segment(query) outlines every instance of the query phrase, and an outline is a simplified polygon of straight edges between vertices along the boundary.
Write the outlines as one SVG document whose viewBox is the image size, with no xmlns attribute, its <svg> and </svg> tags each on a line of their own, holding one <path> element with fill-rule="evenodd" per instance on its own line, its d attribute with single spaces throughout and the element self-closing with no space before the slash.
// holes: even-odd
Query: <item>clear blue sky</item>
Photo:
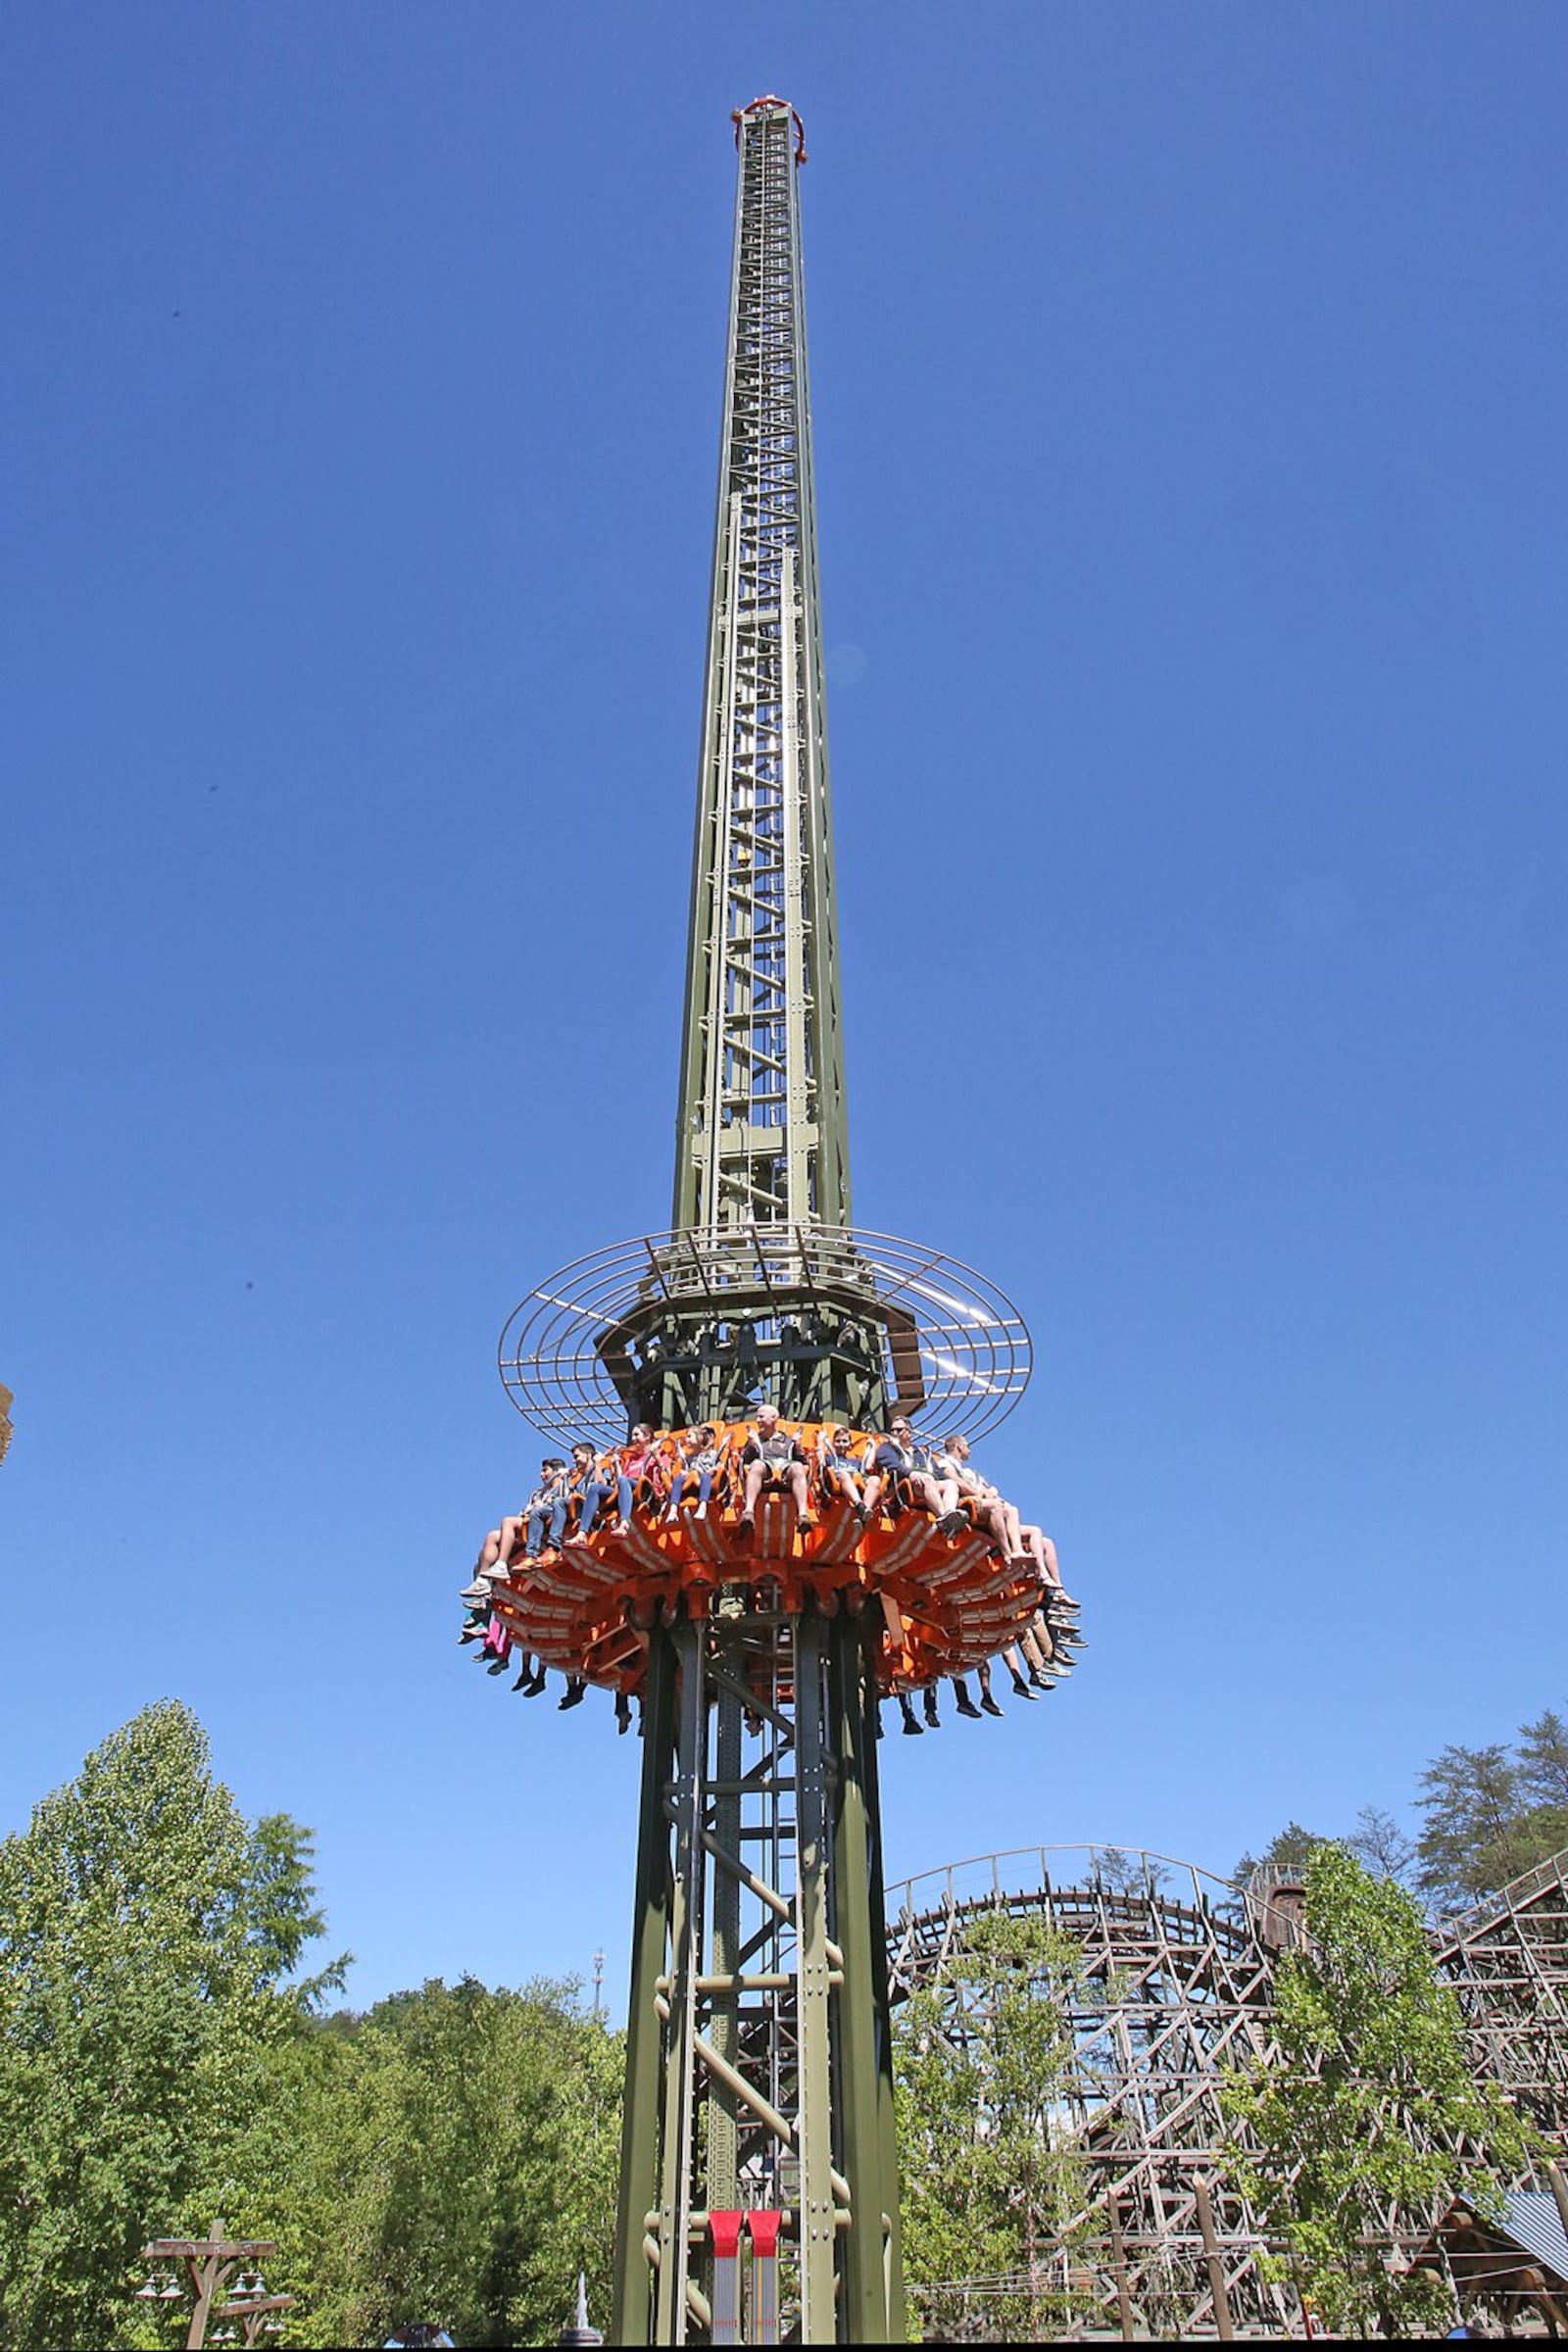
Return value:
<svg viewBox="0 0 1568 2352">
<path fill-rule="evenodd" d="M 1037 1381 L 988 1461 L 1056 1535 L 1093 1646 L 1049 1703 L 886 1749 L 892 1872 L 1044 1839 L 1142 1842 L 1223 1870 L 1293 1815 L 1334 1831 L 1369 1800 L 1403 1806 L 1425 1758 L 1565 1700 L 1564 825 L 1566 16 L 1560 5 L 1203 6 L 680 5 L 21 4 L 5 35 L 8 682 L 2 1377 L 16 1389 L 17 1441 L 1 1474 L 0 1830 L 147 1699 L 188 1698 L 241 1802 L 316 1825 L 322 1887 L 361 2000 L 430 1974 L 586 1971 L 599 1944 L 621 1999 L 637 1754 L 601 1700 L 568 1717 L 511 1697 L 456 1648 L 455 1585 L 538 1453 L 495 1377 L 495 1336 L 535 1278 L 665 1216 L 732 193 L 729 108 L 773 87 L 807 118 L 806 214 L 858 1219 L 951 1248 L 1008 1288 L 1038 1334 Z"/>
</svg>

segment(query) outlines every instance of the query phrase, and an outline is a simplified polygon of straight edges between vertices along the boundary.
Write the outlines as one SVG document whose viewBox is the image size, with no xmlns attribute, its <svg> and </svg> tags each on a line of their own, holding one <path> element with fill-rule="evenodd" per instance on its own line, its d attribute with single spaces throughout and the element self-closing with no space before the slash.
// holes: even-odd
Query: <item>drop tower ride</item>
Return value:
<svg viewBox="0 0 1568 2352">
<path fill-rule="evenodd" d="M 1041 1590 L 1027 1562 L 1004 1557 L 973 1518 L 957 1529 L 906 1503 L 864 1516 L 824 1494 L 802 1515 L 787 1489 L 766 1494 L 747 1523 L 732 1467 L 760 1405 L 772 1403 L 807 1446 L 841 1424 L 868 1450 L 896 1419 L 936 1437 L 981 1435 L 1014 1405 L 1029 1376 L 1029 1334 L 1004 1295 L 945 1252 L 852 1227 L 799 199 L 805 132 L 788 103 L 764 96 L 735 115 L 738 179 L 670 1227 L 582 1258 L 529 1292 L 502 1334 L 501 1375 L 531 1423 L 561 1440 L 615 1448 L 642 1422 L 676 1444 L 707 1423 L 732 1470 L 706 1516 L 642 1508 L 512 1564 L 491 1589 L 495 1618 L 543 1662 L 641 1702 L 643 1740 L 612 2340 L 621 2343 L 898 2341 L 904 2329 L 876 1748 L 878 1701 L 984 1661 L 1030 1623 Z"/>
</svg>

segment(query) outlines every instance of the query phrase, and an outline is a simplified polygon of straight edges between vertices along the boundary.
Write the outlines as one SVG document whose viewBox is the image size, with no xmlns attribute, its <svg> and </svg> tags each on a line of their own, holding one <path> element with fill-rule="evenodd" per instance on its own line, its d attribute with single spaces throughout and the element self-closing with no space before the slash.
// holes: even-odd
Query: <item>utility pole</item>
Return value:
<svg viewBox="0 0 1568 2352">
<path fill-rule="evenodd" d="M 194 2302 L 186 2337 L 186 2352 L 203 2352 L 211 2320 L 237 2321 L 242 2323 L 246 2347 L 255 2345 L 270 2323 L 276 2325 L 275 2315 L 294 2306 L 293 2294 L 267 2294 L 258 2265 L 277 2252 L 275 2241 L 228 2239 L 222 2219 L 215 2220 L 208 2237 L 202 2240 L 165 2238 L 152 2241 L 142 2248 L 142 2259 L 155 2266 L 184 2265 Z M 150 2278 L 138 2294 L 143 2299 L 165 2299 Z M 239 2288 L 229 2294 L 229 2281 L 240 2267 L 245 2266 Z"/>
</svg>

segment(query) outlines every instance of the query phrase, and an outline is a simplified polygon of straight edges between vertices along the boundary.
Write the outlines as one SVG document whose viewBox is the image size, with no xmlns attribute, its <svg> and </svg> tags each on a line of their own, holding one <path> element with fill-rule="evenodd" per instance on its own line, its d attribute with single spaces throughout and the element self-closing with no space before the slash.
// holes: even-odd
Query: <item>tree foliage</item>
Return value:
<svg viewBox="0 0 1568 2352">
<path fill-rule="evenodd" d="M 1371 1870 L 1420 1893 L 1438 1914 L 1451 1914 L 1482 1902 L 1568 1845 L 1568 1722 L 1550 1709 L 1521 1727 L 1515 1744 L 1447 1745 L 1419 1775 L 1417 1804 L 1423 1820 L 1414 1840 L 1405 1835 L 1392 1813 L 1371 1804 L 1360 1809 L 1354 1831 L 1341 1841 Z M 1303 1867 L 1321 1838 L 1293 1821 L 1256 1856 L 1243 1854 L 1233 1876 L 1242 1884 L 1260 1863 Z"/>
<path fill-rule="evenodd" d="M 282 1815 L 251 1831 L 211 1770 L 206 1736 L 189 1709 L 170 1700 L 146 1708 L 88 1756 L 77 1779 L 37 1805 L 27 1831 L 0 1844 L 0 2340 L 67 2346 L 114 2340 L 116 2313 L 128 2323 L 125 2275 L 148 2231 L 174 2228 L 222 2186 L 252 2104 L 262 2095 L 268 2052 L 297 2012 L 283 1981 L 316 1924 L 309 1897 L 309 1838 Z"/>
<path fill-rule="evenodd" d="M 168 2312 L 136 2302 L 136 2256 L 149 2235 L 202 2233 L 219 2214 L 235 2234 L 277 2241 L 272 2282 L 297 2296 L 290 2329 L 306 2342 L 377 2341 L 410 2319 L 443 2319 L 469 2344 L 552 2340 L 570 2309 L 580 2267 L 601 2309 L 608 2298 L 622 2066 L 620 2045 L 563 1984 L 493 1992 L 470 1981 L 396 1996 L 366 2015 L 318 2016 L 322 1995 L 341 1982 L 346 1958 L 306 1976 L 307 1949 L 322 1932 L 308 1833 L 281 1813 L 248 1824 L 211 1770 L 206 1737 L 189 1709 L 169 1701 L 145 1709 L 88 1757 L 77 1780 L 38 1804 L 27 1833 L 0 1843 L 0 2347 L 169 2342 Z"/>
<path fill-rule="evenodd" d="M 985 2279 L 995 2284 L 986 2304 L 992 2324 L 1002 2334 L 1033 2338 L 1053 2306 L 1051 2276 L 1043 2266 L 1083 2205 L 1083 2170 L 1062 2106 L 1074 2052 L 1069 2007 L 1086 1999 L 1079 1948 L 1038 1921 L 998 1915 L 974 1921 L 933 1979 L 897 2010 L 894 2026 L 905 2265 L 914 2309 L 945 2326 L 964 2317 L 961 2299 L 942 2292 L 943 2282 Z"/>
<path fill-rule="evenodd" d="M 1450 1744 L 1422 1774 L 1420 1804 L 1425 1818 L 1418 1841 L 1419 1885 L 1441 1909 L 1454 1911 L 1479 1902 L 1568 1844 L 1568 1727 L 1550 1710 L 1522 1727 L 1515 1749 L 1499 1743 L 1478 1749 Z"/>
<path fill-rule="evenodd" d="M 1278 2062 L 1230 2079 L 1221 2098 L 1239 2132 L 1229 2152 L 1238 2183 L 1288 2254 L 1270 2264 L 1272 2276 L 1294 2278 L 1336 2334 L 1423 2332 L 1445 2317 L 1447 2291 L 1428 2274 L 1391 2270 L 1382 2251 L 1392 2232 L 1423 2232 L 1446 2197 L 1459 2185 L 1479 2211 L 1499 2211 L 1498 2179 L 1517 2175 L 1528 2159 L 1527 2132 L 1494 2085 L 1475 2081 L 1468 2063 L 1457 2000 L 1436 1974 L 1422 1919 L 1411 1897 L 1389 1879 L 1373 1876 L 1342 1845 L 1317 1846 L 1306 1867 L 1307 1945 L 1280 1961 L 1274 1984 Z"/>
<path fill-rule="evenodd" d="M 1256 1857 L 1248 1852 L 1240 1857 L 1232 1874 L 1235 1882 L 1242 1886 L 1257 1868 L 1304 1868 L 1311 1854 L 1327 1840 L 1293 1820 L 1275 1836 Z"/>
<path fill-rule="evenodd" d="M 623 2062 L 620 2040 L 580 2009 L 573 1984 L 541 1982 L 512 1992 L 466 1981 L 395 1995 L 361 2018 L 341 2017 L 295 2035 L 273 2055 L 273 2094 L 248 2136 L 231 2204 L 245 2230 L 278 2239 L 277 2275 L 299 2298 L 298 2325 L 310 2341 L 378 2341 L 414 2320 L 440 2320 L 466 2345 L 551 2341 L 572 2309 L 577 2270 L 587 2271 L 593 2307 L 608 2306 Z"/>
</svg>

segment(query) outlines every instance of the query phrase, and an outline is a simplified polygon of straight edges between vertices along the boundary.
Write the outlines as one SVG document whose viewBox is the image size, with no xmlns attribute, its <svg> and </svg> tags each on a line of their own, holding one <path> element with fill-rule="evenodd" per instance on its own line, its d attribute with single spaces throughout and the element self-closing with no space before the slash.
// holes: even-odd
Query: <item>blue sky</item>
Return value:
<svg viewBox="0 0 1568 2352">
<path fill-rule="evenodd" d="M 665 1218 L 733 176 L 729 108 L 772 87 L 806 116 L 808 262 L 858 1222 L 938 1243 L 1001 1280 L 1036 1331 L 1037 1379 L 987 1461 L 1055 1535 L 1093 1645 L 1048 1703 L 885 1749 L 891 1872 L 1044 1840 L 1142 1843 L 1222 1870 L 1293 1815 L 1332 1832 L 1369 1800 L 1400 1807 L 1438 1746 L 1498 1739 L 1564 1693 L 1564 578 L 1563 13 L 1553 6 L 898 6 L 713 7 L 28 5 L 6 35 L 8 799 L 4 894 L 6 1206 L 0 1353 L 18 1431 L 1 1478 L 0 1830 L 150 1697 L 189 1699 L 240 1802 L 316 1825 L 322 1888 L 361 2001 L 427 1975 L 586 1972 L 598 1946 L 621 1999 L 637 1755 L 599 1701 L 568 1717 L 511 1697 L 457 1649 L 454 1592 L 484 1528 L 524 1492 L 538 1449 L 495 1377 L 500 1325 L 541 1274 Z"/>
</svg>

